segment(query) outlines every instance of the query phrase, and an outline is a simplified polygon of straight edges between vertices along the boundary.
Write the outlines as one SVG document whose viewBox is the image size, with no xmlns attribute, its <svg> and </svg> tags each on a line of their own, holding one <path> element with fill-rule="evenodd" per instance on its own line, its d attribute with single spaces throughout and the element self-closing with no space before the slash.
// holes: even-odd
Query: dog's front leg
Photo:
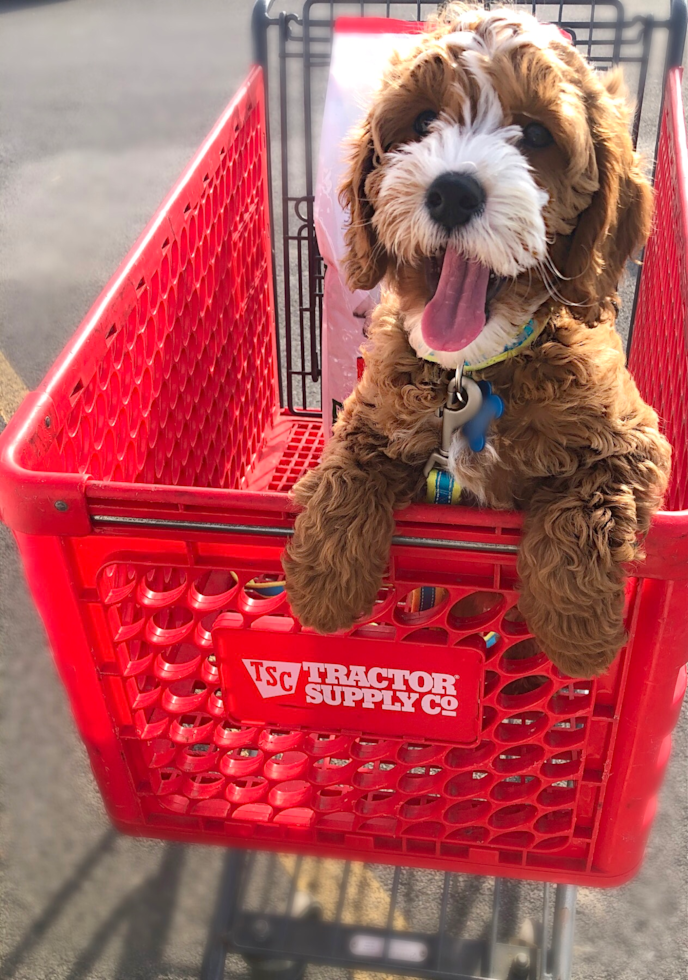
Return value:
<svg viewBox="0 0 688 980">
<path fill-rule="evenodd" d="M 293 611 L 303 625 L 324 633 L 350 628 L 359 617 L 369 614 L 382 583 L 388 561 L 394 527 L 394 510 L 412 499 L 422 478 L 422 468 L 389 458 L 382 450 L 367 445 L 365 453 L 358 453 L 340 430 L 332 439 L 319 466 L 302 478 L 295 490 L 295 499 L 305 508 L 296 519 L 294 536 L 284 556 L 287 594 Z"/>
<path fill-rule="evenodd" d="M 567 675 L 587 678 L 604 672 L 627 639 L 624 627 L 625 574 L 623 566 L 637 557 L 638 520 L 635 495 L 630 485 L 615 481 L 606 468 L 581 471 L 572 479 L 552 479 L 533 493 L 525 523 L 518 564 L 522 585 L 519 607 L 546 654 Z"/>
<path fill-rule="evenodd" d="M 373 314 L 364 375 L 344 406 L 318 467 L 304 476 L 294 489 L 294 498 L 304 508 L 295 521 L 295 534 L 284 556 L 287 594 L 293 610 L 303 624 L 324 633 L 350 628 L 359 617 L 370 614 L 388 562 L 394 526 L 394 511 L 410 503 L 422 488 L 424 464 L 437 445 L 440 422 L 436 411 L 444 403 L 445 388 L 437 383 L 433 367 L 419 360 L 411 349 L 395 309 L 380 305 Z"/>
</svg>

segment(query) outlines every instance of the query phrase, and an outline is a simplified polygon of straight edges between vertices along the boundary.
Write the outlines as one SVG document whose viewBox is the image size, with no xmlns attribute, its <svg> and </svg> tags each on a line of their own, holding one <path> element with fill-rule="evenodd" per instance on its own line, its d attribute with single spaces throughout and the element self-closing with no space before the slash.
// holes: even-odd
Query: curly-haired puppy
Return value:
<svg viewBox="0 0 688 980">
<path fill-rule="evenodd" d="M 488 380 L 504 402 L 504 415 L 491 426 L 487 448 L 475 454 L 458 434 L 449 453 L 452 472 L 473 504 L 526 511 L 519 561 L 522 592 L 518 606 L 546 653 L 566 675 L 589 676 L 604 671 L 624 643 L 624 565 L 639 557 L 638 543 L 663 499 L 671 451 L 659 432 L 656 413 L 643 402 L 625 366 L 620 339 L 614 328 L 617 285 L 627 259 L 643 244 L 650 230 L 652 197 L 629 135 L 620 73 L 597 74 L 557 29 L 515 9 L 485 10 L 459 4 L 448 7 L 409 56 L 394 59 L 365 122 L 356 134 L 342 198 L 349 210 L 347 272 L 351 287 L 369 289 L 383 280 L 383 299 L 374 314 L 364 376 L 346 403 L 319 467 L 302 478 L 294 493 L 303 506 L 285 562 L 289 600 L 302 623 L 324 633 L 348 628 L 371 609 L 387 565 L 396 509 L 409 503 L 422 491 L 424 463 L 439 443 L 437 410 L 444 402 L 449 369 L 463 363 L 481 364 L 505 349 L 532 319 L 536 340 L 513 356 L 473 375 Z"/>
</svg>

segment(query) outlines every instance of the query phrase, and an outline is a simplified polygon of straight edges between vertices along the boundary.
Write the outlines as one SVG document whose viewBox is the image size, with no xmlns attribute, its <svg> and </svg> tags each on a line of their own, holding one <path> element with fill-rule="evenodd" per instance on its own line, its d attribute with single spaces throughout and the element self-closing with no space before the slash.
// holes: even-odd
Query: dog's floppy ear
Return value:
<svg viewBox="0 0 688 980">
<path fill-rule="evenodd" d="M 351 134 L 349 142 L 351 147 L 349 164 L 339 191 L 339 199 L 342 206 L 349 214 L 345 235 L 346 252 L 344 261 L 348 285 L 353 290 L 359 289 L 372 290 L 384 276 L 388 261 L 387 253 L 379 241 L 372 223 L 374 209 L 366 193 L 366 183 L 374 168 L 376 153 L 370 120 L 366 120 L 360 129 Z"/>
<path fill-rule="evenodd" d="M 633 148 L 627 124 L 627 109 L 624 84 L 620 72 L 612 71 L 602 81 L 602 90 L 590 99 L 588 111 L 599 185 L 588 208 L 581 214 L 572 237 L 568 258 L 564 271 L 568 281 L 562 291 L 575 303 L 581 304 L 578 315 L 591 323 L 598 318 L 601 306 L 614 297 L 627 260 L 643 246 L 650 232 L 652 215 L 652 190 L 642 171 L 639 157 Z"/>
</svg>

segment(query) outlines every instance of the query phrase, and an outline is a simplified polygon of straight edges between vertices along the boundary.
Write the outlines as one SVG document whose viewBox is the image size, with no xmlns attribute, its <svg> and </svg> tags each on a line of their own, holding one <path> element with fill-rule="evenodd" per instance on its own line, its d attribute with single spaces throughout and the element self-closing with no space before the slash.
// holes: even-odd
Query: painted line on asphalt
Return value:
<svg viewBox="0 0 688 980">
<path fill-rule="evenodd" d="M 0 353 L 0 417 L 4 422 L 8 422 L 21 403 L 28 391 L 21 378 L 16 372 L 1 350 Z"/>
<path fill-rule="evenodd" d="M 350 865 L 345 902 L 342 912 L 342 922 L 349 924 L 360 924 L 363 930 L 367 927 L 386 927 L 391 896 L 368 867 L 361 863 L 355 862 Z M 333 919 L 339 902 L 345 863 L 339 860 L 306 857 L 302 859 L 296 884 L 297 891 L 305 893 L 321 905 L 325 919 Z M 292 855 L 279 854 L 280 861 L 288 875 L 293 876 L 296 870 L 296 858 Z M 403 914 L 396 909 L 393 918 L 393 929 L 403 931 L 410 929 Z M 371 974 L 366 971 L 355 970 L 351 972 L 355 980 L 369 980 Z M 377 980 L 391 980 L 391 975 L 375 973 Z"/>
</svg>

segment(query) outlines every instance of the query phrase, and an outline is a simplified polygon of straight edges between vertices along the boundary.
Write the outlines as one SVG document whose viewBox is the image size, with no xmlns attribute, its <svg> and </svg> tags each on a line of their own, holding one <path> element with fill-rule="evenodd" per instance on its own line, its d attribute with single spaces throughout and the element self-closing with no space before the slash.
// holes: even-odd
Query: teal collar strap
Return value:
<svg viewBox="0 0 688 980">
<path fill-rule="evenodd" d="M 463 370 L 468 373 L 483 370 L 516 355 L 531 345 L 537 338 L 543 330 L 545 322 L 538 326 L 532 317 L 523 327 L 515 339 L 504 347 L 501 352 L 479 363 L 465 362 Z M 437 364 L 438 359 L 435 352 L 431 352 L 423 357 L 423 359 Z"/>
</svg>

